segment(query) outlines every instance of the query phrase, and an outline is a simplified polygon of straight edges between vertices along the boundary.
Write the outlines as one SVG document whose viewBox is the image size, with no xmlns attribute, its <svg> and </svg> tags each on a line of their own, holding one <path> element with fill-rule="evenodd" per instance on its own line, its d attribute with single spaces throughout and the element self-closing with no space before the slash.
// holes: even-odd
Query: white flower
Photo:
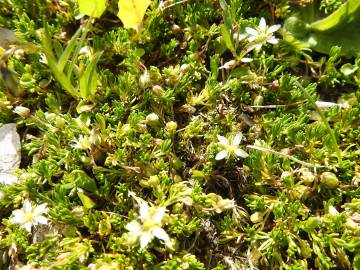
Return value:
<svg viewBox="0 0 360 270">
<path fill-rule="evenodd" d="M 222 66 L 218 68 L 220 69 L 231 69 L 237 66 L 238 64 L 239 63 L 235 60 L 231 60 L 227 62 Z M 252 62 L 254 60 L 251 58 L 244 57 L 240 59 L 241 62 L 246 63 Z"/>
<path fill-rule="evenodd" d="M 80 135 L 78 139 L 77 140 L 75 139 L 71 140 L 75 143 L 72 146 L 76 149 L 86 150 L 90 148 L 91 146 L 91 142 L 89 137 L 88 136 Z"/>
<path fill-rule="evenodd" d="M 264 18 L 261 18 L 260 21 L 259 26 L 255 29 L 250 27 L 246 27 L 246 31 L 249 35 L 248 40 L 250 42 L 257 42 L 254 46 L 249 49 L 250 50 L 254 48 L 256 50 L 260 50 L 261 48 L 265 43 L 276 44 L 278 43 L 278 39 L 274 37 L 273 33 L 281 28 L 281 25 L 275 25 L 268 27 Z"/>
<path fill-rule="evenodd" d="M 141 249 L 145 248 L 150 242 L 154 237 L 164 241 L 166 244 L 169 243 L 170 239 L 167 233 L 161 227 L 163 224 L 163 220 L 165 215 L 166 209 L 165 207 L 149 207 L 147 203 L 144 202 L 140 204 L 140 218 L 141 222 L 133 221 L 126 225 L 126 229 L 130 232 L 130 239 L 140 239 L 140 245 Z"/>
<path fill-rule="evenodd" d="M 47 210 L 46 203 L 37 206 L 33 206 L 30 201 L 26 200 L 25 200 L 23 204 L 23 208 L 15 210 L 12 212 L 13 216 L 10 220 L 11 223 L 18 224 L 24 227 L 26 231 L 31 232 L 31 227 L 39 224 L 47 224 L 48 219 L 42 215 L 46 214 L 48 209 Z"/>
<path fill-rule="evenodd" d="M 241 132 L 240 132 L 236 134 L 231 143 L 229 143 L 229 140 L 223 136 L 217 135 L 218 141 L 219 139 L 219 144 L 222 146 L 223 150 L 218 153 L 215 158 L 217 160 L 221 160 L 230 156 L 234 154 L 240 157 L 244 158 L 248 157 L 248 153 L 238 147 L 241 141 L 243 136 Z"/>
</svg>

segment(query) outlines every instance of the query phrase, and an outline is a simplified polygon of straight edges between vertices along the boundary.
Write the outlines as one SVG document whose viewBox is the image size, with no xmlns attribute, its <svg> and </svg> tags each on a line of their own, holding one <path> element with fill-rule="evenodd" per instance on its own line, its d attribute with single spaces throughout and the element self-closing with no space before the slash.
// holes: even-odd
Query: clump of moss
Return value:
<svg viewBox="0 0 360 270">
<path fill-rule="evenodd" d="M 22 42 L 2 64 L 11 71 L 22 94 L 15 97 L 2 82 L 0 86 L 0 119 L 1 123 L 16 122 L 22 141 L 22 166 L 17 172 L 18 184 L 0 186 L 2 217 L 0 250 L 2 267 L 41 269 L 277 269 L 355 269 L 359 263 L 359 188 L 360 174 L 359 157 L 360 93 L 358 89 L 358 58 L 342 59 L 336 46 L 327 57 L 311 52 L 296 41 L 284 38 L 279 25 L 298 6 L 287 0 L 272 4 L 251 0 L 211 1 L 179 1 L 167 9 L 158 9 L 159 1 L 153 1 L 145 16 L 141 30 L 125 29 L 115 15 L 116 4 L 112 3 L 105 14 L 99 19 L 80 18 L 76 1 L 29 1 L 25 4 L 0 0 L 0 25 L 14 30 Z M 57 64 L 62 74 L 57 74 L 52 63 Z"/>
</svg>

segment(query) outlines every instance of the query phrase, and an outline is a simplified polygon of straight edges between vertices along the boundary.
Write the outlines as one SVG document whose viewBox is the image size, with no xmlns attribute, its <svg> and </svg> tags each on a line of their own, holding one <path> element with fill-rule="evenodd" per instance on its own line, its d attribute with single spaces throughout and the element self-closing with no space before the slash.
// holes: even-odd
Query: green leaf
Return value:
<svg viewBox="0 0 360 270">
<path fill-rule="evenodd" d="M 219 2 L 221 7 L 224 11 L 227 10 L 228 6 L 225 0 L 220 0 Z"/>
<path fill-rule="evenodd" d="M 147 9 L 151 2 L 150 0 L 119 0 L 118 3 L 119 11 L 117 15 L 120 18 L 123 23 L 125 28 L 132 28 L 136 27 L 140 25 L 144 16 L 146 9 Z"/>
<path fill-rule="evenodd" d="M 311 29 L 317 31 L 326 31 L 338 29 L 343 26 L 352 22 L 359 19 L 360 13 L 360 0 L 349 0 L 344 4 L 330 15 L 323 19 L 313 22 L 310 26 Z"/>
<path fill-rule="evenodd" d="M 294 37 L 311 48 L 318 52 L 329 54 L 332 47 L 336 46 L 341 47 L 340 55 L 349 56 L 356 56 L 360 50 L 360 35 L 358 30 L 360 27 L 360 1 L 356 0 L 349 0 L 336 11 L 325 18 L 314 22 L 314 15 L 316 8 L 314 5 L 307 6 L 300 10 L 299 15 L 291 17 L 285 21 L 285 29 Z"/>
<path fill-rule="evenodd" d="M 107 0 L 78 0 L 79 8 L 80 8 L 80 12 L 86 15 L 93 17 L 98 18 L 102 15 L 106 8 L 107 2 Z"/>
<path fill-rule="evenodd" d="M 220 24 L 220 31 L 222 35 L 224 41 L 227 47 L 230 51 L 234 53 L 235 51 L 235 49 L 233 45 L 231 37 L 230 32 L 226 26 L 222 24 L 221 26 Z"/>
<path fill-rule="evenodd" d="M 96 206 L 96 204 L 91 198 L 86 195 L 81 191 L 78 191 L 77 194 L 81 201 L 83 205 L 86 209 L 90 209 Z"/>
<path fill-rule="evenodd" d="M 73 171 L 65 177 L 64 181 L 71 184 L 75 187 L 79 187 L 90 192 L 96 193 L 97 191 L 97 187 L 94 179 L 88 176 L 84 171 L 80 170 L 75 170 Z"/>
<path fill-rule="evenodd" d="M 340 69 L 341 72 L 346 76 L 348 76 L 352 74 L 358 70 L 358 67 L 353 65 L 349 63 L 347 63 L 343 65 Z"/>
<path fill-rule="evenodd" d="M 81 33 L 81 28 L 79 28 L 75 34 L 74 34 L 66 47 L 66 48 L 61 55 L 58 61 L 57 66 L 59 70 L 59 71 L 63 71 L 65 66 L 69 60 L 70 57 L 78 41 L 79 40 L 77 40 Z"/>
<path fill-rule="evenodd" d="M 353 266 L 354 264 L 354 270 L 360 270 L 360 255 L 357 255 L 355 256 L 353 262 L 354 260 Z"/>
<path fill-rule="evenodd" d="M 44 28 L 44 32 L 42 38 L 42 45 L 43 51 L 47 59 L 48 65 L 50 68 L 56 80 L 60 83 L 62 87 L 74 97 L 78 97 L 78 92 L 75 90 L 70 81 L 62 71 L 58 68 L 56 59 L 53 53 L 53 49 L 51 40 L 49 36 L 48 31 L 47 24 L 45 24 Z"/>
<path fill-rule="evenodd" d="M 97 84 L 98 74 L 96 70 L 96 66 L 100 58 L 102 53 L 97 53 L 87 66 L 83 74 L 81 75 L 79 84 L 80 96 L 85 99 L 90 100 L 88 99 L 92 100 L 96 92 L 96 88 Z"/>
</svg>

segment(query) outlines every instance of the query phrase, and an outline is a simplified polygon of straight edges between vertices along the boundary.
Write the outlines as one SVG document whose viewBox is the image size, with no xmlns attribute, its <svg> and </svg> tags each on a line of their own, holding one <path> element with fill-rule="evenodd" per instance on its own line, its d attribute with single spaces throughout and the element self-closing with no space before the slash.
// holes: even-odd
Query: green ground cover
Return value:
<svg viewBox="0 0 360 270">
<path fill-rule="evenodd" d="M 277 0 L 272 1 L 240 0 L 223 0 L 151 1 L 141 25 L 134 27 L 118 17 L 118 1 L 110 0 L 99 18 L 91 18 L 80 13 L 78 2 L 73 0 L 33 1 L 0 0 L 0 72 L 0 125 L 15 122 L 21 138 L 22 150 L 21 168 L 16 171 L 18 182 L 11 184 L 0 184 L 0 269 L 237 269 L 360 269 L 360 68 L 356 41 L 359 33 L 352 31 L 359 19 L 358 12 L 342 14 L 339 18 L 351 18 L 339 22 L 347 38 L 340 38 L 342 30 L 327 21 L 328 29 L 319 29 L 325 25 L 317 22 L 310 27 L 298 23 L 327 17 L 342 6 L 342 0 L 324 0 L 313 3 L 311 17 L 302 7 L 313 1 Z M 10 29 L 17 35 L 15 39 L 4 28 Z"/>
</svg>

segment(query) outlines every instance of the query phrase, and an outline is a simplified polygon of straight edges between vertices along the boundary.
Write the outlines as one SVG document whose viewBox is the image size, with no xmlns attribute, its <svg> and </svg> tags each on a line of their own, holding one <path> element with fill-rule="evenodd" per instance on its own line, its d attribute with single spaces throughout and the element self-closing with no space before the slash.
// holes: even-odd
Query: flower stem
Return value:
<svg viewBox="0 0 360 270">
<path fill-rule="evenodd" d="M 326 118 L 325 115 L 321 109 L 317 106 L 316 102 L 304 87 L 298 82 L 296 82 L 296 84 L 303 92 L 308 99 L 311 104 L 315 109 L 318 114 L 320 115 L 321 119 L 327 130 L 330 135 L 330 136 L 332 143 L 333 149 L 338 159 L 339 164 L 341 161 L 342 163 L 342 158 L 340 149 L 338 145 L 336 137 L 334 131 L 330 126 L 329 123 Z"/>
</svg>

